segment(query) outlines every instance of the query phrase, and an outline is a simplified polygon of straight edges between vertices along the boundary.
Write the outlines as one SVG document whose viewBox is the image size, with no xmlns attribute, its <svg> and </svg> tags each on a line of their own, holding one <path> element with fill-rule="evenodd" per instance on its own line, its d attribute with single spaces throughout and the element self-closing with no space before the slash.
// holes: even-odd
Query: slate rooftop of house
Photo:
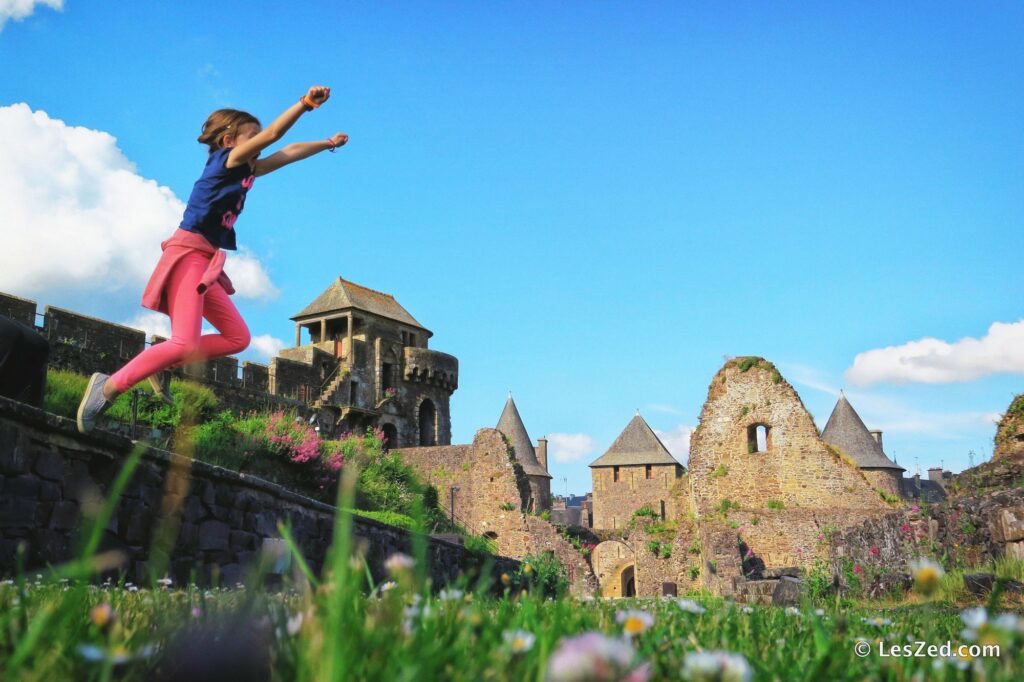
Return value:
<svg viewBox="0 0 1024 682">
<path fill-rule="evenodd" d="M 429 333 L 392 295 L 370 289 L 338 277 L 333 283 L 312 302 L 291 319 L 295 321 L 349 309 L 357 309 L 423 329 Z"/>
<path fill-rule="evenodd" d="M 842 391 L 835 407 L 821 435 L 824 441 L 837 448 L 850 457 L 863 469 L 888 469 L 905 470 L 886 456 L 880 444 L 867 428 Z"/>
<path fill-rule="evenodd" d="M 668 451 L 644 419 L 637 413 L 605 453 L 588 466 L 592 467 L 648 465 L 680 464 Z"/>
</svg>

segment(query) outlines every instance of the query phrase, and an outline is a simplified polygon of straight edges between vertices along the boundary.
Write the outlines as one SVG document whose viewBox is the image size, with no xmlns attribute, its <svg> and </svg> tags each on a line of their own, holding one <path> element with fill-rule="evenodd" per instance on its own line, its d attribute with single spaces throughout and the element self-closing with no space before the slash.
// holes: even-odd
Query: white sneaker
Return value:
<svg viewBox="0 0 1024 682">
<path fill-rule="evenodd" d="M 91 377 L 84 394 L 77 413 L 77 425 L 80 433 L 88 433 L 94 428 L 99 418 L 112 403 L 103 396 L 103 389 L 110 376 L 100 373 L 94 373 Z"/>
</svg>

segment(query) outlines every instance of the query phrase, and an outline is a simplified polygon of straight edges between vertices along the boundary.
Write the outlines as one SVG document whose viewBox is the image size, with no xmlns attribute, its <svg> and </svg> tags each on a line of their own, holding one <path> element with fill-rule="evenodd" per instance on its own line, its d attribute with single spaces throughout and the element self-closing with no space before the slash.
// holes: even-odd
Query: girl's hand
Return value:
<svg viewBox="0 0 1024 682">
<path fill-rule="evenodd" d="M 335 147 L 339 147 L 345 145 L 349 139 L 349 135 L 339 132 L 327 138 Z"/>
<path fill-rule="evenodd" d="M 328 100 L 330 95 L 330 88 L 323 86 L 314 86 L 308 89 L 307 97 L 318 106 L 320 106 Z"/>
</svg>

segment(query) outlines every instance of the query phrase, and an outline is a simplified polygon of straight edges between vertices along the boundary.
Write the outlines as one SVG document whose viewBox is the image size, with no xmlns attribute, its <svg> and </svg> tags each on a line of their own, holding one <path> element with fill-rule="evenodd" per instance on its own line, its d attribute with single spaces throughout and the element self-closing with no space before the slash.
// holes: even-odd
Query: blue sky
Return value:
<svg viewBox="0 0 1024 682">
<path fill-rule="evenodd" d="M 59 153 L 19 132 L 20 156 L 0 176 L 54 178 L 51 199 L 38 206 L 0 185 L 0 204 L 22 219 L 0 225 L 6 240 L 35 240 L 38 215 L 73 242 L 97 190 L 78 176 L 105 172 L 104 193 L 117 186 L 117 148 L 130 165 L 141 200 L 115 200 L 156 225 L 143 234 L 122 216 L 124 251 L 154 249 L 177 204 L 145 179 L 186 200 L 206 154 L 194 140 L 208 112 L 224 105 L 250 110 L 266 123 L 314 83 L 333 86 L 332 100 L 297 123 L 287 140 L 318 139 L 342 129 L 352 137 L 349 146 L 258 180 L 237 227 L 259 290 L 239 304 L 255 335 L 292 341 L 291 317 L 339 276 L 392 294 L 435 335 L 431 346 L 460 357 L 460 388 L 452 398 L 453 440 L 468 443 L 477 428 L 494 425 L 511 389 L 532 437 L 557 434 L 562 461 L 551 464 L 556 492 L 590 490 L 588 463 L 602 453 L 638 408 L 680 455 L 687 429 L 695 425 L 711 379 L 727 356 L 757 354 L 776 362 L 822 427 L 842 387 L 869 426 L 885 429 L 886 450 L 910 470 L 943 463 L 956 471 L 990 455 L 994 418 L 1021 389 L 1024 358 L 1019 252 L 1024 202 L 1023 6 L 1018 3 L 800 3 L 430 3 L 103 3 L 55 0 L 0 29 L 0 107 L 21 103 L 63 124 L 109 133 L 117 142 L 96 139 L 99 172 L 77 151 L 75 180 L 64 179 Z M 133 320 L 141 287 L 129 261 L 110 260 L 110 271 L 55 283 L 29 268 L 55 268 L 37 252 L 0 276 L 0 289 L 112 319 Z M 73 193 L 69 211 L 52 212 L 63 192 Z M 10 120 L 24 120 L 29 111 L 8 109 Z M 114 271 L 127 273 L 115 289 L 108 283 Z"/>
</svg>

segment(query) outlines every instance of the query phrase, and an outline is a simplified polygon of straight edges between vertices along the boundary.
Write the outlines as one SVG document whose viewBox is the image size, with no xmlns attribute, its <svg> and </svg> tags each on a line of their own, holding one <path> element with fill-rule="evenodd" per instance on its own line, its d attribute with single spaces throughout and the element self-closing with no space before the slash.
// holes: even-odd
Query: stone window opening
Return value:
<svg viewBox="0 0 1024 682">
<path fill-rule="evenodd" d="M 355 381 L 350 381 L 350 388 L 349 403 L 354 406 L 357 404 L 358 392 L 358 388 L 359 384 Z"/>
<path fill-rule="evenodd" d="M 613 482 L 619 482 L 620 480 L 620 467 L 618 466 L 614 466 L 613 469 Z"/>
<path fill-rule="evenodd" d="M 652 478 L 653 469 L 652 465 L 648 464 L 649 465 L 645 465 L 645 479 L 647 480 L 651 480 Z"/>
<path fill-rule="evenodd" d="M 491 531 L 486 531 L 483 535 L 484 538 L 491 540 L 497 540 L 498 536 L 497 532 Z"/>
<path fill-rule="evenodd" d="M 432 446 L 436 445 L 436 411 L 433 402 L 427 398 L 421 403 L 419 413 L 419 446 Z"/>
<path fill-rule="evenodd" d="M 761 424 L 753 424 L 747 428 L 747 449 L 749 454 L 762 453 L 769 451 L 771 447 L 771 429 L 767 425 Z"/>
<path fill-rule="evenodd" d="M 382 391 L 386 391 L 389 389 L 395 388 L 394 383 L 394 365 L 390 363 L 382 363 L 381 378 Z"/>
<path fill-rule="evenodd" d="M 664 500 L 660 500 L 660 517 L 662 521 L 666 521 L 666 506 Z"/>
</svg>

